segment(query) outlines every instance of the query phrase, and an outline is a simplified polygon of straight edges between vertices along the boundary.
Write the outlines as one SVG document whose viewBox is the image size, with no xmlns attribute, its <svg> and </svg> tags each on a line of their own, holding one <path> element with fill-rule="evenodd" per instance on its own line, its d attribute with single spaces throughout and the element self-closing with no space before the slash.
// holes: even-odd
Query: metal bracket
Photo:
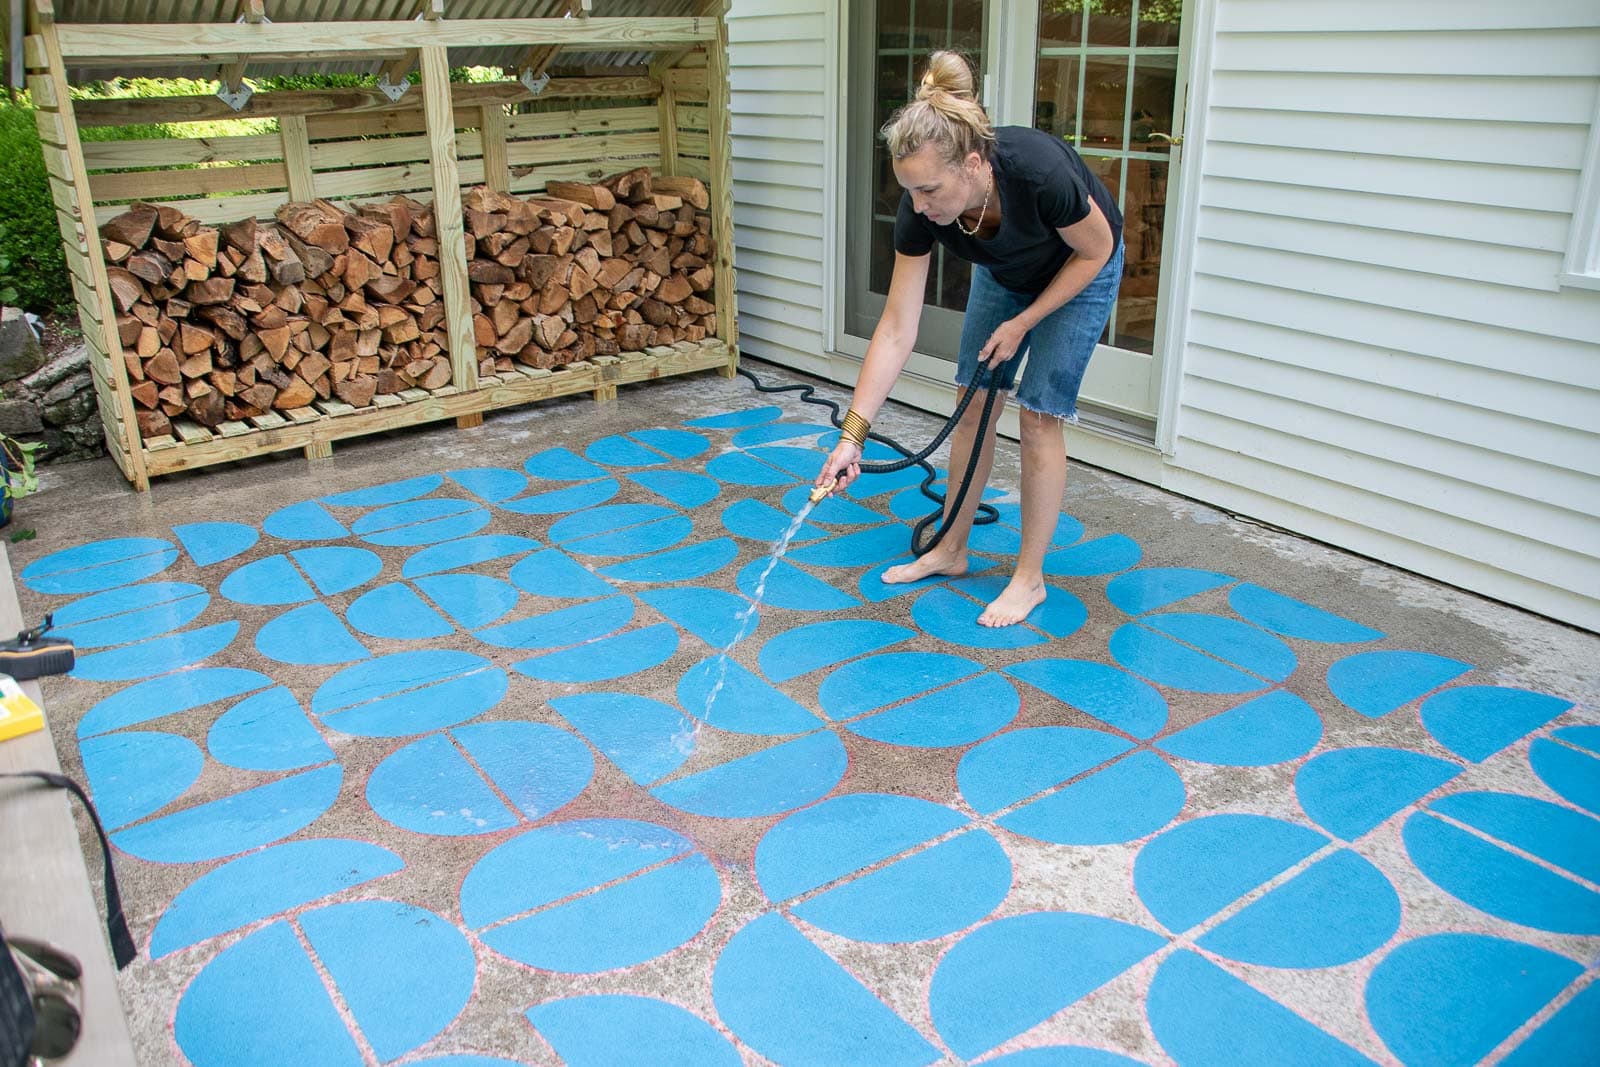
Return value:
<svg viewBox="0 0 1600 1067">
<path fill-rule="evenodd" d="M 253 88 L 246 82 L 241 79 L 239 91 L 231 91 L 226 84 L 220 82 L 215 95 L 236 112 L 240 111 L 254 94 Z"/>
<path fill-rule="evenodd" d="M 377 88 L 392 102 L 398 102 L 409 89 L 411 84 L 409 78 L 402 78 L 398 84 L 390 83 L 387 71 L 383 71 L 377 80 Z"/>
<path fill-rule="evenodd" d="M 519 79 L 532 95 L 537 96 L 541 94 L 550 82 L 550 76 L 546 71 L 536 76 L 532 75 L 531 69 L 524 68 L 518 75 Z"/>
</svg>

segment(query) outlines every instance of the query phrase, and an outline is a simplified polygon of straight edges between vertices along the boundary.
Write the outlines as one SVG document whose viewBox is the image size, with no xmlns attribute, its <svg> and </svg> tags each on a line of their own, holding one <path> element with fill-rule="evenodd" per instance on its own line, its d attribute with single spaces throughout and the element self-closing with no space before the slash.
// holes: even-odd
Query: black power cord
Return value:
<svg viewBox="0 0 1600 1067">
<path fill-rule="evenodd" d="M 945 497 L 931 488 L 938 474 L 927 459 L 950 435 L 979 390 L 985 392 L 985 400 L 974 443 L 953 504 L 949 512 L 953 516 L 959 513 L 968 493 L 979 461 L 981 446 L 993 417 L 997 392 L 990 387 L 992 368 L 982 365 L 972 386 L 964 391 L 954 411 L 939 432 L 923 450 L 915 452 L 886 435 L 869 432 L 869 439 L 878 441 L 900 453 L 905 458 L 893 461 L 860 463 L 862 474 L 887 474 L 919 465 L 926 473 L 919 488 L 924 496 L 939 505 L 939 509 L 918 521 L 912 531 L 911 546 L 913 554 L 920 557 L 938 545 L 948 531 L 948 523 L 942 523 L 926 544 L 922 543 L 926 529 L 944 515 Z M 763 384 L 754 373 L 742 366 L 736 372 L 751 381 L 757 391 L 765 393 L 799 392 L 801 401 L 827 407 L 830 411 L 830 422 L 837 428 L 841 426 L 842 418 L 837 402 L 815 395 L 815 388 L 807 384 L 772 386 Z M 991 505 L 980 501 L 973 525 L 984 525 L 998 521 L 998 511 Z"/>
</svg>

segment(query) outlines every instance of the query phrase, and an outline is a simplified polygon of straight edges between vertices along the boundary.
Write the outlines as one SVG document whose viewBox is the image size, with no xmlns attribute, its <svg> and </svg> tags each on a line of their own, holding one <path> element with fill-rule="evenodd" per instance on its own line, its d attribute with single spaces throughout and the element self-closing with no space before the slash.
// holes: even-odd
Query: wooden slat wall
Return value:
<svg viewBox="0 0 1600 1067">
<path fill-rule="evenodd" d="M 1514 7 L 1424 0 L 1403 4 L 1219 0 L 1178 434 L 1169 487 L 1590 628 L 1600 621 L 1600 292 L 1558 286 L 1600 74 L 1600 5 L 1541 0 Z"/>
</svg>

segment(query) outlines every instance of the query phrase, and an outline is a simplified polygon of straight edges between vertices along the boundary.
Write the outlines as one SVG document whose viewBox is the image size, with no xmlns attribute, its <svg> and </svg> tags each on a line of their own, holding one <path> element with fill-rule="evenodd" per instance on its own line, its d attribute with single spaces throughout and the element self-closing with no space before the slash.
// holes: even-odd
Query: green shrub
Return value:
<svg viewBox="0 0 1600 1067">
<path fill-rule="evenodd" d="M 5 265 L 0 276 L 0 288 L 15 290 L 14 305 L 43 314 L 71 304 L 73 298 L 32 108 L 9 105 L 0 100 L 0 259 Z"/>
</svg>

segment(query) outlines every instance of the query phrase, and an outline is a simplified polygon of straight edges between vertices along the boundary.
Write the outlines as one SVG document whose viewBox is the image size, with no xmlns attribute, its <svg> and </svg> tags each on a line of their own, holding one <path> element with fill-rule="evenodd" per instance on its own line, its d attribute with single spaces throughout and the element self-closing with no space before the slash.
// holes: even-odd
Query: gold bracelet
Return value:
<svg viewBox="0 0 1600 1067">
<path fill-rule="evenodd" d="M 841 428 L 841 435 L 845 438 L 850 440 L 859 448 L 863 448 L 870 431 L 870 422 L 852 408 L 847 412 L 842 421 Z"/>
</svg>

